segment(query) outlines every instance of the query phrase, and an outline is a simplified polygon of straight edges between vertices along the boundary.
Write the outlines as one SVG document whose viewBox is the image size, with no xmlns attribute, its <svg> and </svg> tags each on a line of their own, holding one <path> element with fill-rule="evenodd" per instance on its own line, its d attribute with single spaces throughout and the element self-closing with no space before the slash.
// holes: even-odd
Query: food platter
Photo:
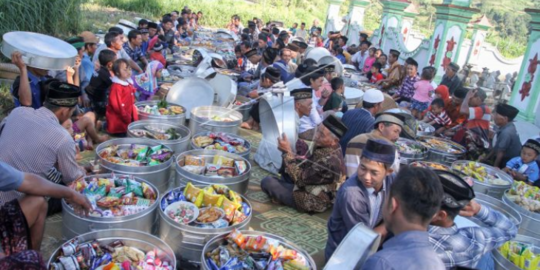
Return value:
<svg viewBox="0 0 540 270">
<path fill-rule="evenodd" d="M 465 156 L 466 150 L 463 146 L 452 141 L 436 137 L 430 136 L 417 136 L 417 141 L 421 143 L 428 148 L 429 152 L 428 156 L 428 160 L 445 164 L 450 165 L 455 161 L 461 159 Z"/>
<path fill-rule="evenodd" d="M 428 168 L 436 170 L 440 170 L 449 171 L 451 170 L 450 166 L 445 165 L 440 163 L 435 162 L 423 161 L 416 161 L 412 163 L 409 165 L 416 167 Z"/>
<path fill-rule="evenodd" d="M 485 164 L 473 161 L 460 160 L 453 163 L 452 168 L 453 170 L 462 174 L 467 178 L 472 178 L 473 182 L 497 186 L 506 186 L 506 188 L 509 188 L 513 181 L 511 176 L 499 169 Z"/>
</svg>

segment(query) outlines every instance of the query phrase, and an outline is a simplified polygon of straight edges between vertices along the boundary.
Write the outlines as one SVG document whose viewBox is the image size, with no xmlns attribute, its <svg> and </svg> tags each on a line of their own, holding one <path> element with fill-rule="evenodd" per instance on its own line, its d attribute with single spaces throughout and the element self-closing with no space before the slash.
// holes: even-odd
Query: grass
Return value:
<svg viewBox="0 0 540 270">
<path fill-rule="evenodd" d="M 80 17 L 80 7 L 82 0 L 56 0 L 52 1 L 20 0 L 0 0 L 0 30 L 0 36 L 9 31 L 30 31 L 42 33 L 62 38 L 79 33 L 81 28 Z"/>
</svg>

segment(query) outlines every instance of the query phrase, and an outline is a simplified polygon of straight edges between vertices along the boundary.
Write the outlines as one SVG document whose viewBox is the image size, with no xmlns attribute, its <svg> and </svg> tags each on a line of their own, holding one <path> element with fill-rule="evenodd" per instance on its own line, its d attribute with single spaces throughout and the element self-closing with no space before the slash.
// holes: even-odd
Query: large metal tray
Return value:
<svg viewBox="0 0 540 270">
<path fill-rule="evenodd" d="M 211 85 L 205 80 L 200 78 L 194 77 L 190 77 L 179 81 L 172 86 L 167 95 L 166 101 L 182 105 L 186 110 L 186 116 L 188 120 L 190 118 L 191 110 L 194 108 L 202 106 L 209 106 L 213 104 L 214 98 L 214 91 Z"/>
<path fill-rule="evenodd" d="M 324 270 L 360 269 L 367 259 L 370 256 L 376 252 L 379 246 L 381 240 L 380 235 L 376 233 L 361 223 L 354 226 L 341 242 L 325 266 Z"/>
<path fill-rule="evenodd" d="M 216 76 L 208 81 L 212 87 L 215 93 L 214 105 L 217 106 L 226 107 L 230 105 L 235 99 L 237 92 L 237 84 L 228 76 L 218 73 Z"/>
<path fill-rule="evenodd" d="M 19 51 L 22 55 L 23 60 L 27 66 L 48 70 L 64 70 L 69 66 L 73 66 L 75 63 L 75 58 L 77 55 L 77 51 L 73 46 L 62 40 L 49 36 L 37 33 L 17 31 L 15 32 L 10 32 L 3 35 L 3 41 L 0 50 L 7 58 L 11 59 L 11 54 L 16 51 Z"/>
<path fill-rule="evenodd" d="M 298 134 L 296 130 L 296 112 L 294 108 L 294 99 L 291 97 L 281 97 L 265 95 L 259 102 L 260 123 L 263 139 L 270 147 L 267 148 L 269 156 L 267 158 L 271 159 L 276 168 L 280 168 L 282 164 L 282 155 L 277 146 L 277 138 L 285 133 L 294 152 Z"/>
</svg>

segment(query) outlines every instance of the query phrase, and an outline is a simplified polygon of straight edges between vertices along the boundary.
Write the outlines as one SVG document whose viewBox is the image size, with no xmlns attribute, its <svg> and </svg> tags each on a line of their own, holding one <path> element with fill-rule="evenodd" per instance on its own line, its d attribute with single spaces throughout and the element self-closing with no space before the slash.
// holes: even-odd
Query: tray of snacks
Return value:
<svg viewBox="0 0 540 270">
<path fill-rule="evenodd" d="M 191 181 L 197 185 L 222 184 L 227 185 L 233 190 L 243 194 L 247 191 L 247 185 L 249 181 L 251 166 L 249 162 L 244 158 L 236 154 L 215 150 L 193 150 L 182 153 L 177 157 L 176 164 L 177 179 L 181 183 L 186 184 Z"/>
<path fill-rule="evenodd" d="M 139 138 L 121 138 L 119 139 L 114 139 L 101 143 L 96 149 L 96 158 L 99 162 L 95 162 L 96 166 L 100 172 L 113 172 L 121 174 L 132 175 L 147 180 L 156 186 L 160 192 L 166 191 L 167 189 L 171 172 L 170 168 L 173 164 L 174 159 L 173 156 L 174 152 L 169 146 L 162 144 L 158 141 Z"/>
<path fill-rule="evenodd" d="M 240 231 L 236 229 L 229 233 L 216 236 L 207 243 L 204 248 L 201 260 L 202 264 L 202 269 L 208 270 L 221 269 L 240 269 L 241 265 L 258 265 L 257 269 L 285 269 L 312 270 L 316 269 L 316 265 L 308 253 L 291 242 L 281 237 L 269 233 L 254 231 Z"/>
<path fill-rule="evenodd" d="M 69 187 L 87 196 L 92 205 L 93 209 L 86 218 L 76 215 L 71 205 L 62 199 L 63 234 L 64 238 L 69 239 L 78 235 L 97 229 L 120 228 L 134 229 L 150 233 L 155 219 L 155 211 L 158 205 L 156 201 L 159 196 L 159 192 L 153 184 L 143 179 L 125 175 L 112 174 L 101 174 L 82 178 L 71 183 Z"/>
<path fill-rule="evenodd" d="M 112 229 L 110 230 L 102 230 L 90 232 L 76 237 L 66 242 L 54 252 L 48 262 L 48 269 L 52 270 L 75 269 L 115 270 L 126 269 L 142 269 L 165 270 L 172 270 L 176 269 L 176 256 L 170 247 L 160 239 L 153 236 L 147 233 L 133 230 L 123 229 Z"/>
<path fill-rule="evenodd" d="M 185 123 L 186 115 L 186 110 L 183 106 L 163 100 L 158 101 L 154 100 L 152 101 L 143 101 L 135 103 L 135 105 L 138 111 L 139 120 L 145 120 L 149 119 L 154 120 L 159 120 L 171 122 L 178 125 L 182 125 Z"/>
<path fill-rule="evenodd" d="M 422 144 L 413 140 L 403 138 L 399 138 L 397 142 L 395 143 L 397 147 L 400 154 L 400 158 L 403 158 L 415 160 L 424 159 L 427 157 L 428 153 L 428 149 Z"/>
<path fill-rule="evenodd" d="M 204 186 L 194 186 L 190 181 L 187 186 L 171 189 L 160 199 L 160 225 L 159 236 L 167 242 L 175 251 L 179 255 L 187 259 L 194 261 L 199 261 L 201 257 L 203 246 L 214 236 L 229 232 L 234 229 L 241 229 L 247 227 L 252 217 L 252 207 L 249 201 L 243 196 L 224 185 L 216 184 Z M 178 204 L 185 205 L 179 212 L 175 210 Z M 173 210 L 172 216 L 169 211 Z"/>
<path fill-rule="evenodd" d="M 428 159 L 431 161 L 451 165 L 451 163 L 464 157 L 466 150 L 463 146 L 450 140 L 440 138 L 431 136 L 418 136 L 416 140 L 427 148 L 429 152 Z"/>
<path fill-rule="evenodd" d="M 114 144 L 100 150 L 98 154 L 100 158 L 111 163 L 126 166 L 135 167 L 139 167 L 159 165 L 168 161 L 173 156 L 173 152 L 169 148 L 165 148 L 163 145 L 159 145 L 151 147 L 147 145 L 139 144 L 120 145 Z"/>
<path fill-rule="evenodd" d="M 128 127 L 128 137 L 139 138 L 143 138 L 157 141 L 161 144 L 168 146 L 177 154 L 181 153 L 187 150 L 191 136 L 191 131 L 187 127 L 169 122 L 163 122 L 159 120 L 141 120 L 131 123 Z"/>
<path fill-rule="evenodd" d="M 500 247 L 492 252 L 495 264 L 495 269 L 516 270 L 536 270 L 540 264 L 540 239 L 518 234 L 514 239 L 505 243 Z"/>
<path fill-rule="evenodd" d="M 435 162 L 423 161 L 416 161 L 410 164 L 412 166 L 426 168 L 437 170 L 440 170 L 451 171 L 451 167 L 440 163 Z"/>
<path fill-rule="evenodd" d="M 520 213 L 523 219 L 523 221 L 519 229 L 519 233 L 525 235 L 534 237 L 540 239 L 540 232 L 538 229 L 540 226 L 540 190 L 538 187 L 527 185 L 526 183 L 518 181 L 514 181 L 511 188 L 505 192 L 502 199 L 508 205 Z"/>
<path fill-rule="evenodd" d="M 198 134 L 197 134 L 191 139 L 191 143 L 192 149 L 218 150 L 238 154 L 246 159 L 250 159 L 249 158 L 251 147 L 250 143 L 246 140 L 236 135 L 220 132 L 203 132 Z"/>
<path fill-rule="evenodd" d="M 511 187 L 513 180 L 511 176 L 499 169 L 479 162 L 463 160 L 459 160 L 454 162 L 451 167 L 453 171 L 463 176 L 464 180 L 468 182 L 474 182 L 473 189 L 474 187 L 475 192 L 479 192 L 501 199 L 504 191 Z"/>
</svg>

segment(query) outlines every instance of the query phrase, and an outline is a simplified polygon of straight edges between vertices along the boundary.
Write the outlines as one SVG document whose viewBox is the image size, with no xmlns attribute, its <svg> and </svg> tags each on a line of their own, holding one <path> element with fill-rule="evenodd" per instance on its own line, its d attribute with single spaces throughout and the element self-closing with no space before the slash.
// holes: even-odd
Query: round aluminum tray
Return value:
<svg viewBox="0 0 540 270">
<path fill-rule="evenodd" d="M 166 100 L 169 102 L 175 103 L 183 106 L 186 110 L 186 115 L 187 119 L 190 119 L 192 109 L 197 107 L 204 106 L 209 106 L 213 104 L 214 98 L 214 91 L 211 85 L 205 80 L 200 78 L 194 77 L 190 77 L 179 81 L 172 86 L 168 92 Z"/>
<path fill-rule="evenodd" d="M 73 46 L 62 40 L 49 36 L 37 33 L 16 31 L 4 34 L 2 44 L 0 50 L 7 58 L 11 59 L 11 54 L 16 51 L 18 51 L 22 54 L 22 58 L 26 65 L 32 67 L 47 70 L 64 70 L 69 66 L 73 66 L 75 63 L 75 58 L 77 55 L 77 51 Z"/>
</svg>

